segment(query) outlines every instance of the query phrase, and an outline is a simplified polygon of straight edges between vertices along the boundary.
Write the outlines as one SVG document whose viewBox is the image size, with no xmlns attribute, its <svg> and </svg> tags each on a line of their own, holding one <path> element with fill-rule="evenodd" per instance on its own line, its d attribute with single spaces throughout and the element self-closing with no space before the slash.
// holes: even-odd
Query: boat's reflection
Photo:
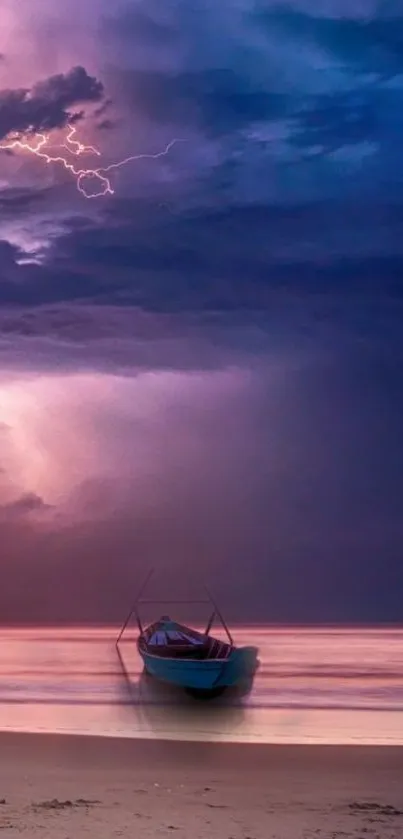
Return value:
<svg viewBox="0 0 403 839">
<path fill-rule="evenodd" d="M 245 673 L 245 677 L 233 688 L 227 688 L 221 695 L 205 701 L 201 701 L 189 695 L 182 689 L 156 680 L 144 671 L 138 676 L 132 676 L 127 667 L 124 652 L 118 648 L 117 652 L 121 665 L 123 678 L 122 687 L 125 702 L 132 703 L 136 720 L 141 722 L 142 729 L 156 736 L 176 736 L 188 739 L 201 739 L 206 731 L 206 719 L 208 732 L 218 738 L 235 732 L 243 723 L 248 697 L 252 689 L 256 668 Z"/>
</svg>

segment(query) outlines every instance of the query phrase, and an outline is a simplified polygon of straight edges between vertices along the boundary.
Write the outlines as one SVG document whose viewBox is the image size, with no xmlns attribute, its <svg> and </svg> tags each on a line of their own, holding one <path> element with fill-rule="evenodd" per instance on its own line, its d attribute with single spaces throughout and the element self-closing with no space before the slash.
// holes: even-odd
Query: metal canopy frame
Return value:
<svg viewBox="0 0 403 839">
<path fill-rule="evenodd" d="M 213 609 L 210 616 L 205 630 L 204 635 L 209 635 L 211 629 L 216 618 L 218 618 L 228 638 L 231 648 L 234 644 L 230 631 L 222 614 L 216 602 L 208 589 L 204 584 L 203 588 L 206 593 L 206 598 L 193 600 L 143 599 L 142 595 L 154 573 L 155 569 L 151 569 L 148 573 L 139 590 L 137 596 L 123 625 L 116 641 L 117 648 L 133 616 L 135 616 L 140 635 L 144 630 L 141 620 L 139 609 L 139 605 L 154 604 L 176 605 L 183 604 L 209 604 Z"/>
</svg>

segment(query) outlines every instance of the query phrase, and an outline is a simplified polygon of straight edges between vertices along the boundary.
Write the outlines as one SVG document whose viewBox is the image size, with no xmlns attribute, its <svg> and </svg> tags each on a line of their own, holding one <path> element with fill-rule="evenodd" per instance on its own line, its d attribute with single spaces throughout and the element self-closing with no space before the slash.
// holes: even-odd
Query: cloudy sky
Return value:
<svg viewBox="0 0 403 839">
<path fill-rule="evenodd" d="M 403 1 L 393 0 L 231 0 L 69 0 L 2 0 L 0 10 L 0 531 L 1 554 L 0 621 L 117 620 L 125 611 L 138 575 L 154 564 L 167 585 L 204 579 L 213 585 L 231 619 L 242 621 L 398 621 L 403 617 L 403 233 Z"/>
</svg>

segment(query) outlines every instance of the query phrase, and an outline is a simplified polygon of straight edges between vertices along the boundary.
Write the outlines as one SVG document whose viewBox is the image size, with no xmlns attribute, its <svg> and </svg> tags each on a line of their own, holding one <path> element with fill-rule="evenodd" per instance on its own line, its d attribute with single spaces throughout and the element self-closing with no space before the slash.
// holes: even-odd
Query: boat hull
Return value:
<svg viewBox="0 0 403 839">
<path fill-rule="evenodd" d="M 224 659 L 199 660 L 174 658 L 164 658 L 139 650 L 147 673 L 158 680 L 172 684 L 183 688 L 204 691 L 213 691 L 220 688 L 234 687 L 253 675 L 257 667 L 257 650 L 253 647 L 244 647 L 232 651 L 228 658 Z"/>
</svg>

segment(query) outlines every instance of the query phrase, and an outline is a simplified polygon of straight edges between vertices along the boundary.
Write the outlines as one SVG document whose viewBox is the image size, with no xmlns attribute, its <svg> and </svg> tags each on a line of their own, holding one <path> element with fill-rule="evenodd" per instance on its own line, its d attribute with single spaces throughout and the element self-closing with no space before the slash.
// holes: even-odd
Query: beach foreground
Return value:
<svg viewBox="0 0 403 839">
<path fill-rule="evenodd" d="M 80 837 L 153 837 L 174 836 L 178 839 L 293 839 L 316 837 L 363 837 L 389 839 L 403 835 L 403 749 L 396 747 L 267 746 L 130 740 L 106 738 L 18 734 L 0 734 L 0 828 L 2 837 L 13 837 L 22 831 L 32 839 Z"/>
</svg>

